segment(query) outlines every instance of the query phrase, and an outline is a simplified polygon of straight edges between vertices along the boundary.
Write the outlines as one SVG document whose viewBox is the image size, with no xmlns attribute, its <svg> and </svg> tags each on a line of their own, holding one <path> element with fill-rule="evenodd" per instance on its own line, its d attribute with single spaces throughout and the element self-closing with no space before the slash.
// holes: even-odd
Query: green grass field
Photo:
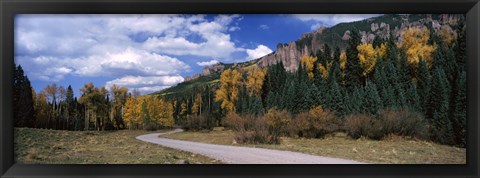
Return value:
<svg viewBox="0 0 480 178">
<path fill-rule="evenodd" d="M 16 128 L 14 141 L 15 143 L 15 159 L 17 163 L 34 164 L 184 164 L 188 163 L 193 164 L 205 164 L 220 163 L 215 160 L 199 155 L 163 147 L 153 144 L 140 141 L 135 139 L 136 136 L 152 132 L 137 130 L 135 131 L 127 130 L 107 132 L 87 131 L 66 131 L 24 128 Z"/>
<path fill-rule="evenodd" d="M 343 133 L 338 133 L 334 136 L 328 137 L 324 139 L 315 139 L 293 138 L 284 137 L 281 144 L 277 145 L 258 144 L 256 145 L 239 145 L 233 140 L 234 132 L 229 130 L 224 131 L 218 130 L 207 133 L 193 132 L 184 132 L 166 135 L 161 135 L 163 137 L 175 139 L 195 141 L 216 144 L 256 147 L 294 151 L 315 155 L 333 157 L 349 159 L 368 163 L 391 164 L 466 164 L 466 149 L 436 144 L 434 143 L 397 137 L 390 137 L 386 140 L 378 141 L 363 139 L 354 140 L 348 137 Z"/>
</svg>

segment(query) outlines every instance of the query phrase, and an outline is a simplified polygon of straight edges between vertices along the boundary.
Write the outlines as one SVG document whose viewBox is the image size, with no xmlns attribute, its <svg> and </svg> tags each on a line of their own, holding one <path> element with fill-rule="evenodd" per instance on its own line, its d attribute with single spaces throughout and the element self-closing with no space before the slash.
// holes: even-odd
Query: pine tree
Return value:
<svg viewBox="0 0 480 178">
<path fill-rule="evenodd" d="M 465 71 L 461 71 L 459 75 L 459 79 L 457 81 L 457 87 L 453 113 L 453 127 L 455 135 L 455 143 L 458 145 L 465 147 L 466 145 L 466 132 L 467 124 L 466 126 L 467 116 L 467 102 L 466 81 L 466 73 Z"/>
<path fill-rule="evenodd" d="M 357 86 L 361 86 L 361 78 L 362 72 L 359 59 L 358 58 L 358 53 L 357 47 L 360 43 L 360 37 L 356 29 L 353 29 L 351 32 L 350 37 L 346 51 L 346 55 L 347 59 L 345 69 L 345 85 L 348 90 L 351 91 Z"/>
<path fill-rule="evenodd" d="M 420 103 L 423 113 L 427 113 L 428 109 L 428 105 L 430 90 L 430 86 L 431 78 L 426 62 L 421 59 L 420 60 L 418 67 L 417 87 L 418 92 L 420 97 Z"/>
<path fill-rule="evenodd" d="M 431 134 L 431 139 L 437 142 L 445 144 L 452 144 L 454 138 L 452 124 L 449 117 L 449 94 L 448 87 L 449 85 L 447 77 L 443 69 L 438 68 L 434 70 L 434 74 L 432 78 L 432 88 L 430 94 L 429 110 L 428 114 L 430 114 L 430 123 L 432 127 Z"/>
<path fill-rule="evenodd" d="M 344 115 L 345 110 L 345 106 L 343 102 L 344 101 L 344 97 L 342 93 L 341 89 L 337 82 L 333 82 L 333 83 L 330 87 L 329 93 L 326 104 L 328 107 L 329 108 L 333 110 L 337 115 Z"/>
<path fill-rule="evenodd" d="M 420 101 L 420 97 L 418 94 L 417 87 L 411 82 L 409 85 L 406 95 L 407 100 L 408 104 L 408 107 L 414 111 L 421 111 Z"/>
<path fill-rule="evenodd" d="M 34 113 L 33 92 L 30 81 L 26 75 L 24 75 L 24 71 L 19 64 L 14 71 L 13 96 L 14 108 L 13 112 L 15 120 L 14 127 L 31 127 L 35 126 Z"/>
<path fill-rule="evenodd" d="M 370 113 L 371 114 L 376 114 L 383 106 L 382 101 L 378 92 L 376 84 L 372 82 L 368 81 L 367 80 L 367 84 L 365 88 L 365 96 L 362 104 L 363 104 L 368 107 L 366 107 L 366 111 Z"/>
<path fill-rule="evenodd" d="M 72 88 L 70 84 L 67 88 L 66 93 L 66 97 L 67 113 L 67 129 L 69 130 L 71 123 L 69 122 L 74 120 L 74 111 L 75 107 L 74 98 L 74 93 Z"/>
</svg>

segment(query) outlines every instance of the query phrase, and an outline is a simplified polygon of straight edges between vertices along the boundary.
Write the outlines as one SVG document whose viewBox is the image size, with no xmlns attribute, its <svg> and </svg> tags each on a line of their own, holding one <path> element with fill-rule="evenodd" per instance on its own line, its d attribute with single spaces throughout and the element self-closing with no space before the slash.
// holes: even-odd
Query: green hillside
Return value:
<svg viewBox="0 0 480 178">
<path fill-rule="evenodd" d="M 341 39 L 346 30 L 356 29 L 360 31 L 364 31 L 371 32 L 371 23 L 385 23 L 390 25 L 390 29 L 392 30 L 396 27 L 400 27 L 402 23 L 402 15 L 392 14 L 388 14 L 377 17 L 375 17 L 355 22 L 341 23 L 326 29 L 321 34 L 316 36 L 318 41 L 323 44 L 327 44 L 332 47 L 338 46 L 342 49 L 346 49 L 347 42 Z M 201 88 L 207 85 L 215 87 L 216 81 L 220 78 L 220 73 L 215 73 L 208 76 L 202 76 L 198 78 L 183 82 L 175 86 L 170 87 L 154 93 L 154 95 L 161 95 L 182 94 L 196 88 Z M 313 36 L 313 32 L 306 36 L 295 41 L 298 50 L 301 50 L 306 45 L 310 48 L 312 44 Z M 236 64 L 220 64 L 224 65 L 224 69 L 232 68 L 233 69 L 245 68 L 256 63 L 259 59 Z M 413 22 L 427 17 L 427 14 L 413 14 L 408 17 L 408 22 Z M 437 15 L 432 15 L 432 19 L 436 20 L 440 17 Z M 280 41 L 278 45 L 282 44 Z"/>
</svg>

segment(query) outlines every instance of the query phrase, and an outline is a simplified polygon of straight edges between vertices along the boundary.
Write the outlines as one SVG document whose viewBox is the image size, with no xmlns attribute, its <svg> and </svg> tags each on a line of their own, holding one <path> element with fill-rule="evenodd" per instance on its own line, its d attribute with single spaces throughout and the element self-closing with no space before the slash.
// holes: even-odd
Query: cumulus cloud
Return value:
<svg viewBox="0 0 480 178">
<path fill-rule="evenodd" d="M 270 29 L 269 28 L 269 26 L 264 24 L 263 24 L 259 26 L 259 29 L 266 30 Z"/>
<path fill-rule="evenodd" d="M 202 66 L 209 66 L 219 63 L 219 61 L 217 60 L 211 60 L 209 61 L 197 62 L 197 65 Z"/>
<path fill-rule="evenodd" d="M 244 50 L 237 47 L 227 32 L 239 30 L 238 22 L 243 17 L 239 15 L 219 15 L 211 19 L 204 15 L 180 15 L 176 14 L 146 15 L 18 15 L 15 19 L 15 62 L 23 66 L 28 75 L 33 81 L 38 80 L 50 82 L 59 82 L 69 75 L 83 77 L 105 77 L 116 78 L 109 83 L 113 82 L 127 86 L 134 87 L 126 81 L 135 79 L 146 79 L 150 81 L 156 81 L 151 85 L 134 86 L 144 91 L 162 88 L 177 83 L 164 81 L 160 82 L 160 78 L 164 79 L 170 77 L 177 79 L 185 71 L 189 71 L 190 67 L 180 60 L 181 56 L 191 55 L 204 57 L 208 56 L 220 60 L 225 60 L 231 58 L 232 53 Z"/>
<path fill-rule="evenodd" d="M 248 57 L 247 55 L 247 60 L 251 60 L 259 58 L 264 56 L 273 52 L 271 49 L 264 45 L 258 45 L 257 48 L 253 49 L 248 49 L 246 50 Z"/>
<path fill-rule="evenodd" d="M 157 91 L 184 81 L 183 77 L 176 75 L 178 76 L 152 76 L 148 77 L 142 76 L 127 76 L 109 81 L 106 84 L 107 87 L 110 87 L 114 85 L 127 87 L 127 88 L 139 90 L 142 94 L 146 94 Z"/>
<path fill-rule="evenodd" d="M 313 22 L 313 23 L 317 22 L 321 22 L 327 26 L 331 26 L 335 25 L 339 23 L 348 22 L 358 21 L 369 18 L 379 16 L 382 14 L 294 14 L 293 17 L 305 22 Z"/>
</svg>

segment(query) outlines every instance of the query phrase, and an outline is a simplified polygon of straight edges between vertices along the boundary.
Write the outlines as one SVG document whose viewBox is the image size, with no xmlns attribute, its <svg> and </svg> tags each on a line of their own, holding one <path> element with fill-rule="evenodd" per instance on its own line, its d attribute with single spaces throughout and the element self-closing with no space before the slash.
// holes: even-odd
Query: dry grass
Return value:
<svg viewBox="0 0 480 178">
<path fill-rule="evenodd" d="M 64 131 L 37 129 L 15 128 L 15 159 L 17 163 L 34 164 L 135 164 L 172 164 L 195 163 L 209 164 L 214 163 L 221 163 L 214 160 L 203 156 L 159 146 L 155 144 L 143 142 L 135 139 L 136 136 L 153 132 L 141 131 L 143 130 L 132 131 L 128 130 L 107 132 L 100 132 L 90 131 L 86 132 L 74 131 Z"/>
<path fill-rule="evenodd" d="M 434 143 L 404 138 L 396 136 L 390 136 L 384 140 L 380 141 L 376 141 L 362 138 L 356 140 L 346 136 L 344 133 L 337 133 L 333 136 L 327 137 L 323 139 L 315 139 L 295 138 L 283 137 L 280 145 L 268 145 L 264 144 L 250 145 L 244 145 L 242 146 L 257 147 L 293 151 L 316 155 L 350 159 L 369 163 L 392 164 L 466 164 L 466 149 L 436 144 Z M 164 135 L 161 137 L 184 140 L 188 140 L 215 144 L 232 145 L 238 145 L 233 140 L 234 132 L 226 130 L 227 131 L 213 131 L 208 133 L 188 132 L 177 133 L 168 135 Z"/>
</svg>

